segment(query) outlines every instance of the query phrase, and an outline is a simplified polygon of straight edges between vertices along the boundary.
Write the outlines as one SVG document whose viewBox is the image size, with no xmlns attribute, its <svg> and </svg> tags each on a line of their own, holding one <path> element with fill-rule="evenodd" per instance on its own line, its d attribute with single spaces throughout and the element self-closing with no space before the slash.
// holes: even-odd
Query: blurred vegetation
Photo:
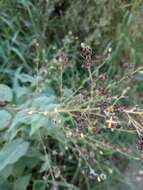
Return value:
<svg viewBox="0 0 143 190">
<path fill-rule="evenodd" d="M 143 150 L 142 125 L 143 117 L 142 104 L 143 80 L 142 76 L 143 28 L 142 22 L 143 14 L 143 0 L 20 0 L 0 0 L 0 110 L 0 190 L 68 190 L 82 190 L 114 189 L 123 190 L 136 188 L 126 173 L 132 162 L 142 163 L 140 152 L 137 149 L 137 138 L 139 138 L 139 148 Z M 134 178 L 141 177 L 143 168 L 141 166 Z"/>
</svg>

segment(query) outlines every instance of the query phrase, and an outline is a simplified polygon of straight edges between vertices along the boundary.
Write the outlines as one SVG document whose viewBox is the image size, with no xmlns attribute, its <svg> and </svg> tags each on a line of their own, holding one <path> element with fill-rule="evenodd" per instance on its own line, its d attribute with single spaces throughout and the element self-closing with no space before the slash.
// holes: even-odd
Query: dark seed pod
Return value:
<svg viewBox="0 0 143 190">
<path fill-rule="evenodd" d="M 102 111 L 106 110 L 111 104 L 107 101 L 102 101 L 98 103 L 98 105 Z"/>
<path fill-rule="evenodd" d="M 88 46 L 82 49 L 84 50 L 82 52 L 84 57 L 91 56 L 92 54 L 92 49 Z"/>
<path fill-rule="evenodd" d="M 139 138 L 138 143 L 138 149 L 141 151 L 143 151 L 143 137 L 142 134 Z"/>
<path fill-rule="evenodd" d="M 100 95 L 104 96 L 108 94 L 108 89 L 105 87 L 99 87 L 98 90 L 100 94 Z"/>
<path fill-rule="evenodd" d="M 107 75 L 106 74 L 102 74 L 99 76 L 99 80 L 104 81 L 108 80 L 107 79 Z"/>
<path fill-rule="evenodd" d="M 6 101 L 0 101 L 0 107 L 4 107 L 7 106 L 8 102 Z"/>
<path fill-rule="evenodd" d="M 117 105 L 117 104 L 113 106 L 114 113 L 115 112 L 123 112 L 124 108 L 125 107 L 121 105 Z"/>
<path fill-rule="evenodd" d="M 88 69 L 89 68 L 91 67 L 92 63 L 92 49 L 88 46 L 84 48 L 83 49 L 82 53 L 84 60 L 84 67 Z"/>
<path fill-rule="evenodd" d="M 124 69 L 132 69 L 133 68 L 133 64 L 129 63 L 124 63 L 123 66 Z"/>
</svg>

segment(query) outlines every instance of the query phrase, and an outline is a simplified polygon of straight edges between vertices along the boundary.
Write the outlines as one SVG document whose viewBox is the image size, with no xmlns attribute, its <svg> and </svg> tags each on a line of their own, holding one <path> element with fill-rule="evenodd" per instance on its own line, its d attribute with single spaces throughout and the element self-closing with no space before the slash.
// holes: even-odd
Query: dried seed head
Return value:
<svg viewBox="0 0 143 190">
<path fill-rule="evenodd" d="M 85 49 L 84 47 L 82 52 L 84 57 L 86 58 L 88 56 L 92 56 L 92 49 L 88 46 L 85 47 Z"/>
<path fill-rule="evenodd" d="M 82 53 L 84 59 L 84 63 L 83 67 L 87 68 L 87 69 L 91 68 L 92 62 L 92 49 L 88 46 L 87 46 L 83 48 Z"/>
<path fill-rule="evenodd" d="M 34 113 L 31 109 L 29 112 L 28 110 L 28 115 L 32 115 Z"/>
<path fill-rule="evenodd" d="M 80 137 L 83 138 L 84 138 L 84 134 L 82 133 L 80 133 Z"/>
<path fill-rule="evenodd" d="M 10 102 L 6 101 L 0 101 L 0 107 L 4 107 L 8 105 L 7 104 Z"/>
<path fill-rule="evenodd" d="M 89 152 L 89 154 L 90 158 L 94 158 L 95 157 L 95 153 L 93 151 Z"/>
<path fill-rule="evenodd" d="M 81 44 L 81 48 L 85 48 L 86 47 L 85 43 L 82 42 Z"/>
<path fill-rule="evenodd" d="M 86 174 L 85 173 L 85 170 L 83 168 L 81 171 L 82 175 Z"/>
<path fill-rule="evenodd" d="M 123 112 L 124 108 L 125 107 L 121 105 L 117 105 L 117 104 L 113 106 L 113 111 L 116 112 Z"/>
<path fill-rule="evenodd" d="M 55 167 L 54 170 L 54 174 L 55 178 L 59 178 L 61 174 L 60 169 L 57 167 Z"/>
<path fill-rule="evenodd" d="M 53 123 L 56 124 L 60 124 L 61 123 L 61 119 L 59 115 L 54 115 L 52 119 Z"/>
<path fill-rule="evenodd" d="M 111 53 L 112 52 L 112 48 L 111 47 L 108 49 L 108 53 Z"/>
<path fill-rule="evenodd" d="M 98 174 L 93 170 L 95 169 L 90 169 L 90 178 L 94 178 L 98 176 Z"/>
<path fill-rule="evenodd" d="M 98 91 L 100 95 L 104 96 L 108 95 L 108 89 L 104 86 L 105 87 L 100 87 L 99 86 Z"/>
<path fill-rule="evenodd" d="M 72 158 L 72 155 L 69 155 L 68 159 L 71 160 L 72 160 L 73 156 Z"/>
<path fill-rule="evenodd" d="M 102 111 L 104 111 L 112 104 L 110 102 L 106 101 L 102 101 L 98 103 L 98 105 Z"/>
<path fill-rule="evenodd" d="M 114 173 L 112 172 L 114 171 L 110 168 L 108 168 L 109 175 L 110 174 Z"/>
<path fill-rule="evenodd" d="M 52 155 L 57 156 L 55 155 L 59 155 L 58 154 L 57 150 L 53 150 L 52 153 Z"/>
<path fill-rule="evenodd" d="M 106 174 L 102 173 L 101 172 L 100 177 L 102 180 L 106 180 L 107 177 Z"/>
<path fill-rule="evenodd" d="M 133 64 L 129 63 L 124 63 L 123 66 L 124 69 L 132 69 L 133 68 Z"/>
<path fill-rule="evenodd" d="M 40 45 L 37 39 L 34 39 L 32 42 L 32 46 L 36 48 L 38 48 Z"/>
<path fill-rule="evenodd" d="M 99 154 L 102 155 L 103 155 L 103 153 L 100 149 Z"/>
<path fill-rule="evenodd" d="M 105 74 L 101 74 L 98 78 L 100 79 L 98 80 L 106 81 L 107 79 L 107 75 Z"/>
<path fill-rule="evenodd" d="M 60 64 L 60 65 L 62 68 L 67 64 L 68 60 L 68 58 L 66 54 L 62 52 L 60 53 L 59 54 L 56 58 Z"/>
<path fill-rule="evenodd" d="M 50 190 L 59 190 L 58 186 L 56 185 L 58 184 L 54 184 L 51 188 Z"/>
<path fill-rule="evenodd" d="M 143 151 L 143 137 L 142 134 L 139 138 L 138 143 L 138 149 L 141 151 Z"/>
<path fill-rule="evenodd" d="M 97 180 L 99 182 L 101 182 L 101 179 L 98 175 Z"/>
<path fill-rule="evenodd" d="M 49 115 L 48 114 L 48 112 L 46 111 L 42 114 L 45 116 Z"/>
</svg>

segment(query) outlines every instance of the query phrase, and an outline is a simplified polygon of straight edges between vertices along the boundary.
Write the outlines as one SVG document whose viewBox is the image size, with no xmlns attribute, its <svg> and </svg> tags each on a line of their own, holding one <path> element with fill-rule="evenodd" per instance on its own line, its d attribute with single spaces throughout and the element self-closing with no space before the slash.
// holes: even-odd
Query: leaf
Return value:
<svg viewBox="0 0 143 190">
<path fill-rule="evenodd" d="M 0 152 L 0 171 L 4 169 L 4 168 L 10 164 L 13 164 L 18 161 L 21 157 L 25 155 L 28 149 L 29 145 L 29 143 L 24 141 L 21 139 L 17 139 L 5 145 L 1 151 Z"/>
<path fill-rule="evenodd" d="M 12 118 L 11 114 L 7 111 L 5 110 L 0 110 L 0 131 L 3 130 L 9 126 L 7 125 L 9 125 Z"/>
<path fill-rule="evenodd" d="M 35 180 L 34 183 L 32 190 L 45 190 L 45 184 L 43 180 Z"/>
<path fill-rule="evenodd" d="M 32 106 L 36 109 L 34 110 L 45 111 L 49 111 L 54 109 L 54 108 L 59 106 L 60 105 L 55 103 L 56 101 L 56 97 L 53 95 L 52 95 L 48 97 L 46 96 L 42 96 L 34 99 L 32 103 Z"/>
<path fill-rule="evenodd" d="M 0 182 L 0 190 L 11 190 L 11 188 L 10 183 L 6 181 L 7 182 L 1 183 L 1 180 Z"/>
<path fill-rule="evenodd" d="M 64 97 L 70 97 L 72 94 L 73 93 L 71 89 L 65 88 L 63 93 Z"/>
<path fill-rule="evenodd" d="M 12 165 L 8 165 L 7 167 L 3 169 L 0 173 L 0 178 L 2 178 L 6 180 L 11 174 L 13 169 Z"/>
<path fill-rule="evenodd" d="M 23 176 L 17 179 L 15 182 L 13 190 L 26 190 L 28 185 L 29 185 L 29 180 L 30 182 L 31 175 L 26 175 L 28 176 Z"/>
<path fill-rule="evenodd" d="M 12 101 L 13 96 L 11 88 L 10 88 L 7 86 L 3 84 L 0 84 L 0 101 L 8 101 L 8 102 Z"/>
<path fill-rule="evenodd" d="M 58 143 L 64 146 L 65 146 L 66 142 L 67 143 L 64 132 L 61 126 L 59 125 L 52 124 L 52 126 L 51 124 L 48 128 L 47 126 L 45 133 L 50 136 L 54 139 L 55 139 L 60 142 Z"/>
<path fill-rule="evenodd" d="M 43 163 L 40 170 L 41 173 L 45 171 L 48 171 L 49 169 L 49 163 L 47 163 L 47 161 Z"/>
<path fill-rule="evenodd" d="M 21 54 L 21 50 L 20 52 L 17 48 L 13 47 L 11 47 L 11 51 L 22 61 L 25 65 L 27 64 L 25 59 L 22 53 Z"/>
<path fill-rule="evenodd" d="M 21 73 L 18 78 L 19 78 L 22 83 L 27 83 L 27 82 L 31 83 L 35 83 L 35 78 L 27 74 L 23 73 Z"/>
<path fill-rule="evenodd" d="M 31 122 L 31 115 L 29 115 L 27 114 L 29 110 L 30 109 L 26 109 L 22 108 L 24 109 L 16 113 L 15 118 L 14 116 L 13 121 L 9 129 L 8 130 L 8 131 L 11 135 L 10 136 L 11 141 L 16 135 L 19 130 L 24 129 L 23 126 L 24 125 L 29 125 Z"/>
<path fill-rule="evenodd" d="M 20 98 L 22 98 L 22 96 L 27 96 L 30 92 L 30 90 L 28 88 L 24 87 L 17 86 L 14 90 L 17 100 L 19 99 L 20 99 L 20 101 L 22 100 Z"/>
<path fill-rule="evenodd" d="M 12 175 L 15 179 L 16 178 L 20 176 L 22 176 L 23 172 L 24 174 L 25 168 L 28 168 L 29 171 L 38 165 L 39 163 L 40 158 L 35 154 L 31 154 L 34 152 L 30 152 L 28 151 L 26 155 L 27 156 L 24 156 L 20 159 L 13 165 Z M 27 155 L 30 154 L 30 156 Z"/>
<path fill-rule="evenodd" d="M 40 127 L 44 127 L 48 128 L 51 124 L 51 121 L 49 117 L 38 114 L 37 114 L 33 116 L 31 120 L 31 130 L 30 135 L 33 135 Z"/>
</svg>

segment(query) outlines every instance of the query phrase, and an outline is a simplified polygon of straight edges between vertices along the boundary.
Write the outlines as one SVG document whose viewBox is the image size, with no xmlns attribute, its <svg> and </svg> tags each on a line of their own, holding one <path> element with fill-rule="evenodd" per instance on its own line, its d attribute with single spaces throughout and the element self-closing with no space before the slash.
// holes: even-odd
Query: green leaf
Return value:
<svg viewBox="0 0 143 190">
<path fill-rule="evenodd" d="M 21 73 L 18 78 L 19 78 L 22 83 L 27 83 L 27 82 L 31 83 L 35 83 L 35 78 L 27 74 L 23 73 Z"/>
<path fill-rule="evenodd" d="M 13 190 L 26 190 L 28 185 L 29 185 L 29 180 L 30 182 L 31 175 L 26 175 L 28 176 L 23 176 L 19 178 L 16 180 L 14 185 Z"/>
<path fill-rule="evenodd" d="M 0 110 L 0 131 L 5 129 L 6 128 L 7 128 L 10 123 L 12 116 L 11 115 L 8 111 L 4 110 Z"/>
<path fill-rule="evenodd" d="M 34 99 L 32 103 L 32 106 L 36 109 L 34 110 L 44 111 L 48 111 L 53 110 L 56 106 L 56 108 L 60 105 L 55 103 L 56 101 L 56 97 L 52 95 L 48 97 L 44 96 L 39 97 Z"/>
<path fill-rule="evenodd" d="M 0 190 L 11 190 L 11 186 L 10 186 L 9 182 L 6 181 L 6 182 L 1 183 L 1 180 L 0 182 Z"/>
<path fill-rule="evenodd" d="M 11 88 L 10 88 L 7 86 L 3 84 L 0 84 L 0 101 L 6 101 L 10 102 L 12 100 L 13 96 Z"/>
<path fill-rule="evenodd" d="M 30 92 L 30 90 L 28 88 L 24 87 L 17 86 L 14 90 L 14 92 L 18 101 L 18 99 L 20 99 L 19 103 L 21 100 L 22 96 L 27 96 Z"/>
<path fill-rule="evenodd" d="M 11 47 L 11 51 L 22 61 L 25 65 L 27 64 L 25 59 L 23 55 L 19 49 L 14 47 Z"/>
<path fill-rule="evenodd" d="M 1 179 L 1 178 L 6 180 L 11 174 L 13 170 L 13 169 L 12 165 L 9 165 L 1 171 L 0 172 L 0 179 Z M 0 180 L 0 181 L 1 181 L 1 180 Z"/>
<path fill-rule="evenodd" d="M 12 175 L 15 179 L 16 178 L 23 175 L 23 174 L 25 170 L 26 167 L 27 169 L 27 174 L 29 171 L 30 173 L 32 169 L 34 169 L 38 164 L 39 166 L 39 161 L 41 161 L 40 158 L 40 154 L 36 154 L 32 152 L 34 151 L 28 151 L 26 155 L 27 156 L 24 156 L 17 161 L 13 166 Z"/>
<path fill-rule="evenodd" d="M 43 163 L 41 167 L 40 172 L 48 171 L 49 169 L 49 163 L 47 163 L 47 161 Z"/>
<path fill-rule="evenodd" d="M 31 130 L 30 135 L 33 135 L 40 127 L 44 127 L 48 128 L 51 124 L 51 121 L 49 117 L 38 114 L 37 114 L 33 116 L 31 120 Z"/>
<path fill-rule="evenodd" d="M 45 184 L 43 180 L 35 180 L 34 183 L 32 190 L 45 190 Z"/>
<path fill-rule="evenodd" d="M 17 139 L 5 145 L 1 151 L 0 152 L 0 171 L 4 169 L 4 168 L 10 164 L 12 164 L 18 161 L 21 157 L 25 155 L 28 149 L 29 145 L 29 143 L 24 141 L 21 139 Z"/>
<path fill-rule="evenodd" d="M 71 89 L 65 88 L 63 93 L 64 97 L 70 97 L 72 94 L 73 93 Z"/>
</svg>

